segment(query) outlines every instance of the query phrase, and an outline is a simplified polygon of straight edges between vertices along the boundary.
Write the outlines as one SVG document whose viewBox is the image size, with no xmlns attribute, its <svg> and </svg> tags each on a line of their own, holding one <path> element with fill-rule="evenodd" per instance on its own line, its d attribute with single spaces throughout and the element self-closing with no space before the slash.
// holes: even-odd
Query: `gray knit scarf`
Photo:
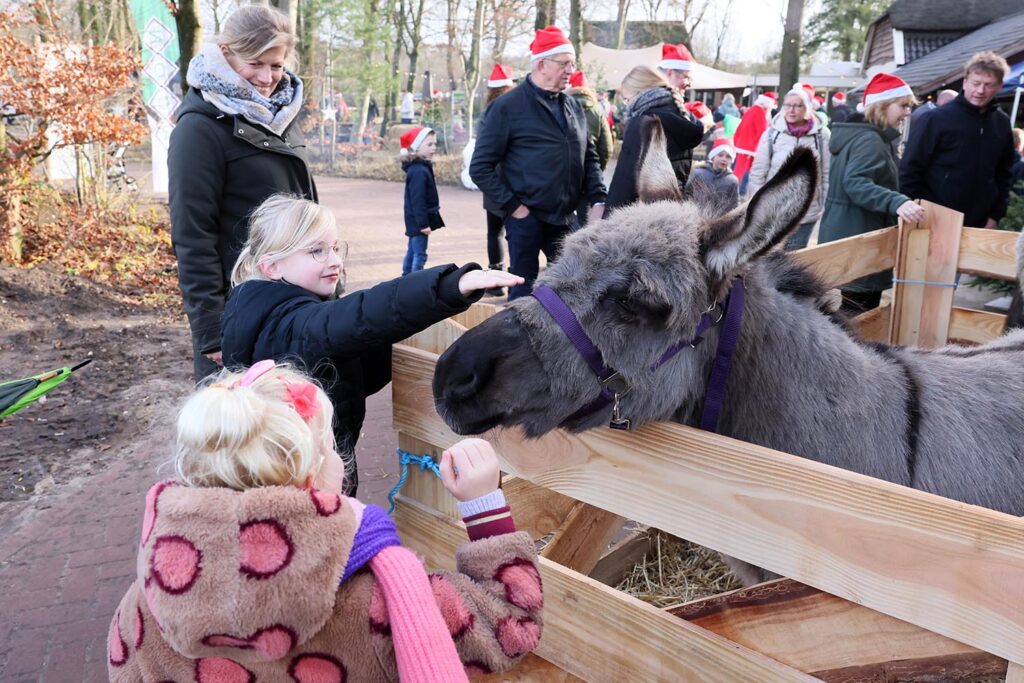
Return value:
<svg viewBox="0 0 1024 683">
<path fill-rule="evenodd" d="M 231 115 L 240 115 L 250 122 L 263 126 L 280 137 L 300 111 L 303 100 L 302 82 L 295 74 L 287 70 L 275 91 L 269 98 L 263 96 L 254 87 L 231 67 L 216 44 L 206 43 L 199 54 L 195 55 L 189 64 L 187 76 L 188 85 L 201 92 L 204 99 L 226 114 Z"/>
<path fill-rule="evenodd" d="M 662 86 L 656 86 L 641 92 L 629 102 L 625 117 L 627 121 L 634 117 L 644 115 L 652 109 L 672 104 L 686 117 L 687 113 L 681 94 L 673 89 Z"/>
</svg>

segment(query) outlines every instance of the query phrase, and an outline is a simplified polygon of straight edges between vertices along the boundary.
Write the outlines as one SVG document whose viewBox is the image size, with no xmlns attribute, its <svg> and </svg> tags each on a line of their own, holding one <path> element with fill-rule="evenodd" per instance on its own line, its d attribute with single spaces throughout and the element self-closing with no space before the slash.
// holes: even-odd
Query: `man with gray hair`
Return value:
<svg viewBox="0 0 1024 683">
<path fill-rule="evenodd" d="M 1010 69 L 1006 60 L 993 52 L 983 52 L 974 55 L 966 65 L 962 92 L 950 102 L 922 116 L 912 127 L 900 168 L 900 191 L 908 196 L 929 200 L 964 213 L 964 224 L 973 227 L 995 228 L 1007 210 L 1013 155 L 1012 131 L 1008 116 L 997 108 L 993 101 Z"/>
<path fill-rule="evenodd" d="M 509 300 L 529 295 L 539 271 L 539 253 L 543 251 L 549 263 L 558 257 L 562 239 L 579 225 L 574 211 L 584 198 L 590 204 L 589 221 L 602 218 L 606 193 L 595 145 L 590 136 L 584 112 L 577 99 L 564 95 L 571 74 L 577 69 L 573 45 L 558 28 L 551 26 L 538 31 L 530 47 L 532 70 L 523 84 L 496 99 L 488 109 L 470 164 L 470 177 L 484 194 L 485 209 L 504 217 L 511 272 L 524 278 L 525 284 L 509 288 Z"/>
</svg>

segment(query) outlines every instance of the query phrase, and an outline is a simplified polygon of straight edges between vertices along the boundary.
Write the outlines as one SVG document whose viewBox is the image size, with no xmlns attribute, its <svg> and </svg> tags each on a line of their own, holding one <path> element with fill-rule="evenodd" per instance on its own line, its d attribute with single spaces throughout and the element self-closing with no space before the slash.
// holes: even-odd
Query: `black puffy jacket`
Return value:
<svg viewBox="0 0 1024 683">
<path fill-rule="evenodd" d="M 491 103 L 475 146 L 470 168 L 471 178 L 484 194 L 484 207 L 494 215 L 507 216 L 521 204 L 525 205 L 543 222 L 559 225 L 569 224 L 581 200 L 585 198 L 592 204 L 605 201 L 606 193 L 595 145 L 590 139 L 588 126 L 582 107 L 574 98 L 561 94 L 555 96 L 566 120 L 567 130 L 563 129 L 529 78 L 526 82 L 499 97 Z"/>
<path fill-rule="evenodd" d="M 983 110 L 969 103 L 961 92 L 957 98 L 922 115 L 913 121 L 900 167 L 900 192 L 914 199 L 925 199 L 964 213 L 964 226 L 983 228 L 989 218 L 1000 220 L 1006 215 L 1013 158 L 1012 132 L 1008 116 L 991 103 Z"/>
<path fill-rule="evenodd" d="M 221 321 L 232 269 L 248 235 L 248 215 L 271 194 L 285 192 L 317 200 L 316 188 L 306 162 L 304 141 L 294 120 L 281 138 L 239 116 L 227 115 L 203 99 L 199 92 L 190 89 L 176 114 L 177 122 L 171 135 L 168 162 L 172 240 L 178 263 L 179 280 L 196 350 L 206 353 L 220 349 Z"/>
<path fill-rule="evenodd" d="M 692 150 L 703 140 L 704 126 L 687 113 L 680 112 L 673 103 L 647 109 L 643 115 L 629 118 L 623 138 L 623 142 L 609 189 L 605 214 L 616 208 L 635 202 L 638 196 L 636 182 L 639 161 L 645 142 L 643 138 L 643 120 L 650 116 L 658 117 L 665 134 L 668 156 L 676 176 L 681 192 L 685 190 L 692 162 Z"/>
<path fill-rule="evenodd" d="M 433 267 L 334 299 L 324 299 L 300 287 L 278 281 L 250 280 L 232 289 L 225 309 L 222 344 L 225 366 L 246 366 L 263 359 L 288 360 L 308 371 L 319 380 L 332 400 L 335 410 L 334 429 L 339 453 L 352 454 L 365 416 L 365 399 L 385 386 L 391 380 L 391 345 L 442 320 L 465 310 L 482 296 L 482 291 L 466 297 L 459 292 L 458 281 L 465 272 L 480 268 L 473 262 L 460 268 L 452 264 Z"/>
</svg>

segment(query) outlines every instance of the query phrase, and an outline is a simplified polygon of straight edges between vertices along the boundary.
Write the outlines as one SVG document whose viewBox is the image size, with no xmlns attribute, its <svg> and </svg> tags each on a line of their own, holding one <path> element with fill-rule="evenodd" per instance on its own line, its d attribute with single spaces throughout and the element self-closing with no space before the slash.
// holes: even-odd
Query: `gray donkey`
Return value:
<svg viewBox="0 0 1024 683">
<path fill-rule="evenodd" d="M 639 202 L 566 238 L 562 257 L 537 282 L 555 291 L 631 390 L 621 398 L 620 413 L 633 424 L 666 420 L 697 426 L 721 326 L 712 327 L 695 348 L 686 347 L 658 368 L 651 370 L 672 344 L 693 338 L 703 311 L 724 297 L 734 277 L 743 276 L 747 301 L 717 430 L 721 434 L 965 502 L 1024 516 L 1024 427 L 1019 405 L 1024 394 L 1024 331 L 1016 331 L 980 348 L 949 346 L 931 351 L 864 343 L 854 338 L 842 322 L 819 307 L 823 287 L 775 248 L 801 220 L 817 183 L 811 154 L 794 152 L 777 175 L 744 206 L 714 219 L 698 203 L 682 201 L 665 154 L 660 127 L 653 126 L 638 178 Z M 602 388 L 590 368 L 538 300 L 527 296 L 468 332 L 439 358 L 433 384 L 436 410 L 457 434 L 478 434 L 496 426 L 520 425 L 531 438 L 559 427 L 580 431 L 609 424 L 611 406 L 580 416 Z M 764 576 L 739 570 L 740 578 L 749 582 Z"/>
</svg>

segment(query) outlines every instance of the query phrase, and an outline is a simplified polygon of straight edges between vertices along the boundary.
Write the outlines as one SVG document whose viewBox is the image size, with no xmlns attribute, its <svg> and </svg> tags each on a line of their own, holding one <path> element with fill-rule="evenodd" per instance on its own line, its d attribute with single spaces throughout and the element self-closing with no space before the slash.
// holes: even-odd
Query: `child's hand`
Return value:
<svg viewBox="0 0 1024 683">
<path fill-rule="evenodd" d="M 468 295 L 475 291 L 503 287 L 509 287 L 524 284 L 525 280 L 519 276 L 499 270 L 473 270 L 465 273 L 459 280 L 459 292 L 464 296 Z"/>
<path fill-rule="evenodd" d="M 469 438 L 459 442 L 443 452 L 441 462 L 439 467 L 442 475 L 442 482 L 451 495 L 461 502 L 472 500 L 490 493 L 498 488 L 500 475 L 497 457 L 492 447 L 487 441 L 477 438 Z"/>
<path fill-rule="evenodd" d="M 424 227 L 419 231 L 423 234 L 428 236 L 431 234 L 432 230 L 430 227 Z"/>
</svg>

